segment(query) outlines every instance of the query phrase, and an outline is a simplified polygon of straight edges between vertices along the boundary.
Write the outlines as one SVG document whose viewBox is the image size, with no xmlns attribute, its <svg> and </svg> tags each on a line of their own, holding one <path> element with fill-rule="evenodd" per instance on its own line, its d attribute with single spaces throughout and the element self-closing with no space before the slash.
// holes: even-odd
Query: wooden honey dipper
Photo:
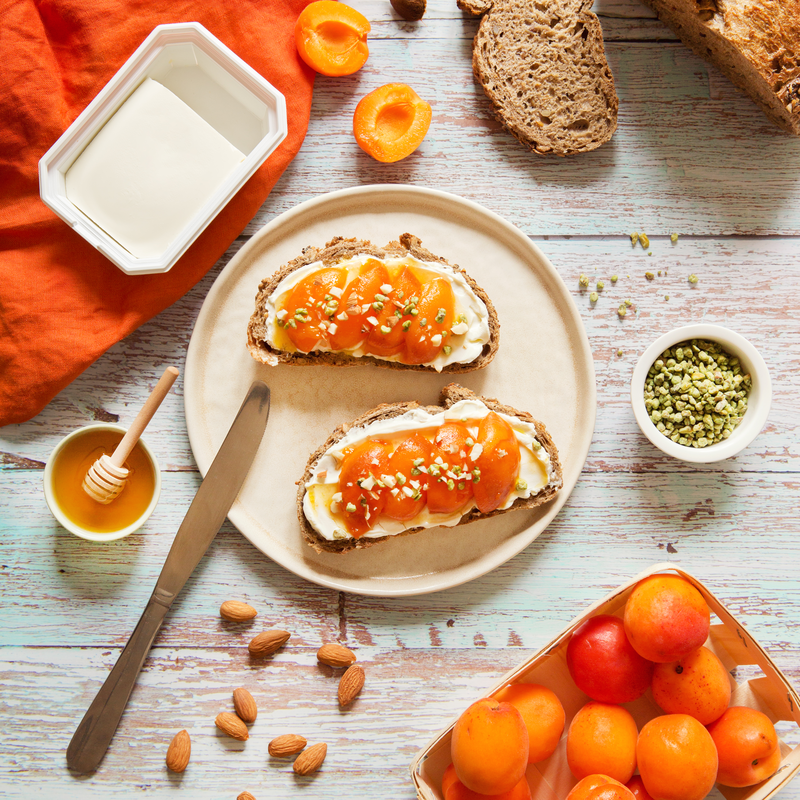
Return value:
<svg viewBox="0 0 800 800">
<path fill-rule="evenodd" d="M 151 419 L 168 393 L 179 373 L 175 367 L 167 367 L 139 413 L 111 456 L 104 454 L 92 465 L 82 483 L 82 488 L 88 495 L 101 504 L 109 504 L 121 493 L 125 485 L 129 470 L 123 466 Z"/>
</svg>

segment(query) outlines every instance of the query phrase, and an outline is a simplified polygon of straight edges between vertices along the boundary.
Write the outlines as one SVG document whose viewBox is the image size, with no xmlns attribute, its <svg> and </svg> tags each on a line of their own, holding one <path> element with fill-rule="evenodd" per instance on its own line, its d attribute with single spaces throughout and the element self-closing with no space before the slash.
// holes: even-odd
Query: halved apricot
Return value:
<svg viewBox="0 0 800 800">
<path fill-rule="evenodd" d="M 359 12 L 343 3 L 332 0 L 318 0 L 311 3 L 300 13 L 295 28 L 295 40 L 301 58 L 316 71 L 327 76 L 340 76 L 352 74 L 362 67 L 368 57 L 367 35 L 371 28 L 369 21 Z"/>
<path fill-rule="evenodd" d="M 396 162 L 408 156 L 418 148 L 427 133 L 431 120 L 431 106 L 420 98 L 412 88 L 406 84 L 392 83 L 380 87 L 364 97 L 356 107 L 353 120 L 354 135 L 359 146 L 376 160 L 386 163 Z"/>
</svg>

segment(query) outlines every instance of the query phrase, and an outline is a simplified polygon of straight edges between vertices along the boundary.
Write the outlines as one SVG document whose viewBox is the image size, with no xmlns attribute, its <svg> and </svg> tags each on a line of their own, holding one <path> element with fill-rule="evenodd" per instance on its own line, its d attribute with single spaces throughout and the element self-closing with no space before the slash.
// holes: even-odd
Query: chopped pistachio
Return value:
<svg viewBox="0 0 800 800">
<path fill-rule="evenodd" d="M 619 306 L 617 311 L 618 315 L 621 318 L 627 315 L 627 309 L 624 303 Z"/>
<path fill-rule="evenodd" d="M 677 242 L 679 237 L 678 233 L 674 232 L 670 235 L 671 242 L 673 243 L 673 244 Z"/>
<path fill-rule="evenodd" d="M 664 295 L 664 300 L 667 301 L 669 300 L 669 295 Z"/>
<path fill-rule="evenodd" d="M 443 347 L 443 351 L 446 356 L 449 356 L 452 351 L 452 347 L 450 345 L 446 345 Z"/>
<path fill-rule="evenodd" d="M 696 284 L 698 281 L 698 277 L 693 273 L 689 275 L 688 280 L 690 284 Z"/>
<path fill-rule="evenodd" d="M 427 325 L 427 318 L 424 317 L 419 320 L 419 323 L 422 328 L 423 327 Z"/>
<path fill-rule="evenodd" d="M 597 281 L 596 286 L 597 291 L 602 291 L 604 288 L 604 282 L 602 281 Z"/>
<path fill-rule="evenodd" d="M 614 274 L 615 275 L 612 275 L 610 280 L 611 280 L 612 283 L 616 283 L 618 279 L 618 275 Z"/>
<path fill-rule="evenodd" d="M 446 313 L 446 309 L 442 308 L 438 308 L 435 320 L 435 322 L 440 324 L 445 321 Z"/>
<path fill-rule="evenodd" d="M 643 249 L 648 249 L 650 245 L 649 238 L 644 232 L 639 235 L 639 240 L 641 244 Z"/>
<path fill-rule="evenodd" d="M 654 278 L 655 277 L 653 273 L 648 271 L 648 272 L 645 273 L 645 276 L 648 281 L 652 281 Z"/>
<path fill-rule="evenodd" d="M 584 288 L 589 286 L 589 280 L 588 276 L 582 273 L 579 277 L 579 285 Z"/>
<path fill-rule="evenodd" d="M 522 492 L 527 491 L 528 487 L 527 483 L 523 480 L 519 478 L 516 485 L 516 489 L 518 492 Z"/>
<path fill-rule="evenodd" d="M 598 301 L 599 297 L 598 293 L 593 291 L 590 295 L 590 302 L 595 303 Z"/>
<path fill-rule="evenodd" d="M 347 503 L 346 508 L 347 513 L 355 513 L 357 509 L 356 510 L 356 506 L 352 503 Z"/>
<path fill-rule="evenodd" d="M 639 240 L 639 234 L 636 232 L 634 232 L 629 235 L 630 236 L 631 244 L 635 247 Z"/>
<path fill-rule="evenodd" d="M 623 353 L 622 349 L 618 349 L 617 354 L 618 357 L 622 357 Z"/>
<path fill-rule="evenodd" d="M 408 331 L 410 327 L 411 323 L 411 320 L 407 320 L 402 323 L 402 330 L 404 331 Z"/>
</svg>

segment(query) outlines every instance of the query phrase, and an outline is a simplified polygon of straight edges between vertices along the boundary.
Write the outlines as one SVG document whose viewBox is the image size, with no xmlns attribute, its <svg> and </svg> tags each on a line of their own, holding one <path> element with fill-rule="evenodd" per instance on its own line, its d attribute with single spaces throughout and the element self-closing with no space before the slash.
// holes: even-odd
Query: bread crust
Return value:
<svg viewBox="0 0 800 800">
<path fill-rule="evenodd" d="M 473 72 L 493 106 L 495 115 L 508 131 L 535 153 L 562 156 L 594 150 L 610 139 L 616 129 L 619 103 L 612 74 L 606 58 L 601 26 L 597 17 L 591 10 L 591 0 L 561 0 L 556 3 L 525 0 L 457 0 L 458 8 L 482 17 L 473 45 Z"/>
<path fill-rule="evenodd" d="M 762 0 L 757 3 L 738 0 L 644 0 L 686 45 L 698 55 L 716 66 L 738 87 L 752 98 L 772 121 L 789 133 L 800 136 L 800 0 Z"/>
<path fill-rule="evenodd" d="M 297 512 L 302 534 L 307 544 L 317 552 L 344 553 L 359 549 L 364 549 L 388 540 L 405 536 L 427 529 L 422 527 L 413 528 L 397 534 L 371 538 L 347 539 L 329 541 L 320 536 L 307 520 L 303 510 L 303 501 L 306 491 L 305 485 L 311 479 L 316 462 L 349 431 L 354 428 L 363 428 L 374 422 L 399 416 L 408 411 L 423 408 L 432 414 L 438 413 L 461 400 L 477 399 L 484 403 L 490 410 L 516 417 L 535 426 L 537 439 L 549 455 L 553 468 L 554 476 L 552 481 L 538 493 L 528 498 L 519 498 L 507 509 L 483 514 L 475 507 L 457 523 L 456 527 L 523 508 L 532 509 L 550 501 L 559 491 L 563 483 L 562 469 L 556 446 L 543 424 L 528 413 L 503 404 L 493 398 L 481 397 L 459 384 L 452 383 L 442 388 L 439 406 L 421 406 L 415 402 L 382 404 L 349 423 L 344 423 L 336 428 L 327 439 L 310 457 L 303 475 L 298 483 Z"/>
<path fill-rule="evenodd" d="M 462 276 L 487 307 L 490 338 L 477 359 L 465 364 L 449 364 L 440 371 L 446 374 L 456 374 L 468 372 L 485 367 L 492 361 L 498 349 L 500 325 L 495 308 L 485 291 L 461 268 L 430 252 L 423 247 L 419 238 L 404 232 L 398 239 L 380 248 L 365 240 L 337 237 L 328 242 L 324 248 L 306 247 L 302 254 L 282 267 L 270 277 L 261 281 L 255 300 L 255 310 L 247 326 L 247 344 L 250 354 L 258 362 L 273 366 L 280 363 L 295 366 L 359 366 L 369 364 L 387 369 L 437 372 L 433 366 L 404 364 L 368 356 L 356 357 L 341 353 L 322 352 L 290 353 L 275 349 L 266 342 L 267 299 L 286 276 L 298 269 L 318 261 L 327 266 L 333 266 L 347 259 L 364 254 L 379 258 L 411 256 L 423 261 L 446 264 Z"/>
</svg>

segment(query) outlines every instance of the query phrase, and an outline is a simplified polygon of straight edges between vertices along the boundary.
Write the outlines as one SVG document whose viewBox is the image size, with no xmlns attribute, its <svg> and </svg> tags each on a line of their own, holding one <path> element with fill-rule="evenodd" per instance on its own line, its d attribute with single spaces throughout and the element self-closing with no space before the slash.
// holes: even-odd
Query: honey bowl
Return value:
<svg viewBox="0 0 800 800">
<path fill-rule="evenodd" d="M 44 473 L 44 492 L 47 505 L 57 521 L 73 534 L 91 541 L 103 542 L 121 539 L 139 529 L 149 518 L 159 499 L 161 488 L 160 469 L 156 458 L 141 437 L 124 464 L 130 471 L 123 493 L 108 505 L 99 504 L 82 489 L 82 482 L 89 469 L 103 453 L 111 454 L 126 432 L 125 427 L 115 424 L 99 423 L 75 430 L 61 440 L 48 458 Z"/>
</svg>

